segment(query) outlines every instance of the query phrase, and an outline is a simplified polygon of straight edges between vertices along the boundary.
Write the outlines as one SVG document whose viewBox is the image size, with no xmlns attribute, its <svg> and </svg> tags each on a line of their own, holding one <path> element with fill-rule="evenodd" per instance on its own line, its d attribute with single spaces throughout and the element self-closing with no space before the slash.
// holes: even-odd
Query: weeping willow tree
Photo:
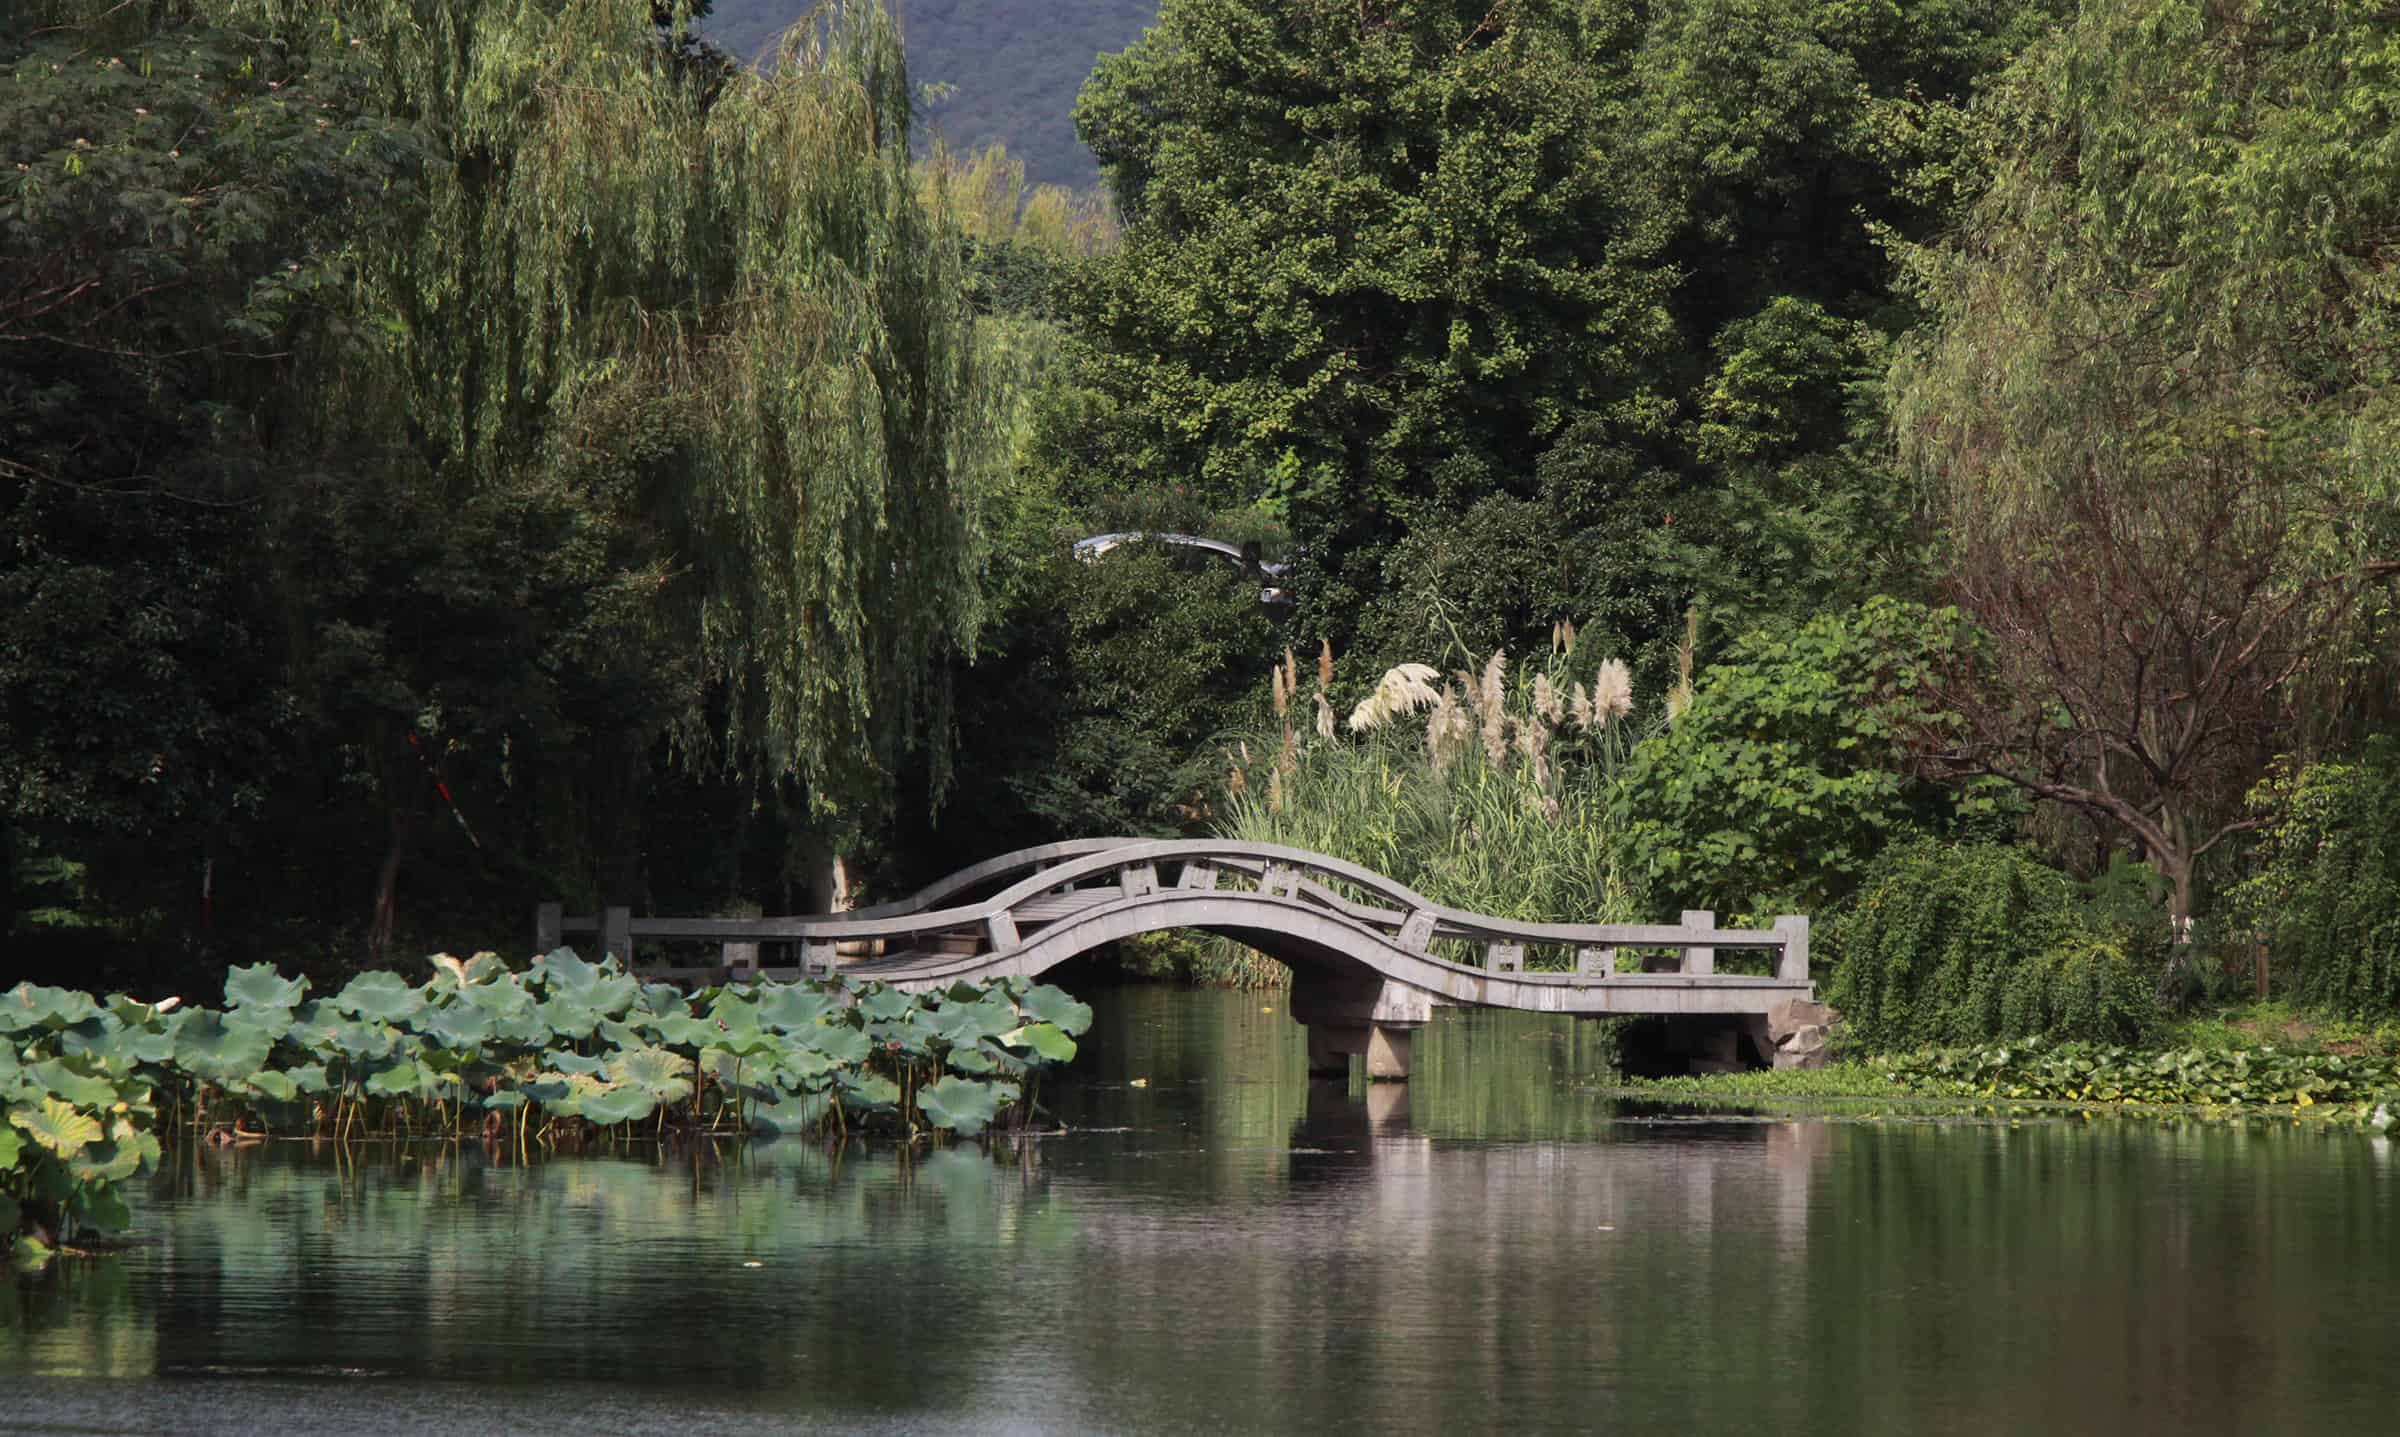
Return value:
<svg viewBox="0 0 2400 1437">
<path fill-rule="evenodd" d="M 411 514 L 462 513 L 530 497 L 616 533 L 612 574 L 566 575 L 587 590 L 521 646 L 529 666 L 580 670 L 564 701 L 584 707 L 536 765 L 551 863 L 619 895 L 639 892 L 639 803 L 662 732 L 691 766 L 747 783 L 798 832 L 794 868 L 891 801 L 903 758 L 929 749 L 938 788 L 949 723 L 948 656 L 971 645 L 978 614 L 972 507 L 1005 408 L 988 386 L 946 185 L 922 182 L 910 165 L 910 93 L 898 29 L 877 0 L 828 0 L 800 18 L 768 67 L 739 69 L 691 39 L 688 5 L 614 0 L 196 0 L 214 19 L 274 35 L 300 75 L 344 74 L 372 109 L 406 126 L 425 152 L 413 186 L 391 194 L 398 223 L 361 220 L 349 313 L 375 339 L 370 360 L 315 381 L 327 442 L 382 453 L 384 482 L 412 492 Z M 394 821 L 369 946 L 378 953 L 421 779 L 392 733 L 366 737 Z M 437 652 L 418 665 L 421 691 L 457 724 L 456 678 Z M 517 722 L 487 681 L 482 751 L 505 751 Z M 492 589 L 504 611 L 506 577 L 471 577 Z"/>
<path fill-rule="evenodd" d="M 2193 915 L 2198 862 L 2259 818 L 2237 806 L 2267 756 L 2374 700 L 2370 643 L 2400 540 L 2400 408 L 2394 398 L 2400 262 L 2400 27 L 2384 11 L 2330 0 L 2092 0 L 2072 23 L 2029 51 L 1958 125 L 1967 149 L 1957 173 L 1989 173 L 1951 237 L 1903 256 L 1934 322 L 1904 350 L 1892 375 L 1896 430 L 1948 549 L 1951 591 L 1992 636 L 1992 671 L 1955 682 L 1946 696 L 1968 722 L 1936 755 L 1969 771 L 1999 774 L 2129 836 L 2173 883 L 2175 918 Z"/>
<path fill-rule="evenodd" d="M 954 232 L 940 187 L 920 187 L 908 164 L 910 100 L 898 33 L 880 5 L 837 0 L 806 16 L 765 72 L 723 69 L 663 41 L 649 0 L 348 0 L 341 5 L 264 0 L 253 8 L 318 46 L 372 57 L 385 107 L 414 121 L 443 147 L 427 173 L 424 235 L 371 257 L 361 270 L 368 313 L 389 316 L 409 443 L 442 486 L 466 490 L 550 461 L 560 438 L 637 396 L 674 416 L 673 479 L 648 496 L 676 566 L 663 616 L 695 644 L 703 680 L 679 723 L 691 747 L 759 775 L 794 777 L 824 802 L 856 798 L 942 718 L 941 657 L 971 640 L 977 605 L 970 556 L 970 483 L 990 444 Z"/>
</svg>

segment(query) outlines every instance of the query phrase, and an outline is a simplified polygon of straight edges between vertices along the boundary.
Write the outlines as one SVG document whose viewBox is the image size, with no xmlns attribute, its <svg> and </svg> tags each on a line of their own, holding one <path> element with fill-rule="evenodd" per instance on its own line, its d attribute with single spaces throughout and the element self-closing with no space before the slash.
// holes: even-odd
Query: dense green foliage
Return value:
<svg viewBox="0 0 2400 1437">
<path fill-rule="evenodd" d="M 2151 979 L 2138 958 L 2146 934 L 2125 927 L 2103 906 L 2094 904 L 2074 881 L 2011 845 L 1920 840 L 1885 849 L 1868 868 L 1855 892 L 1832 916 L 1824 944 L 1835 964 L 1826 996 L 1842 1013 L 1847 1038 L 1870 1051 L 2049 1035 L 2098 1042 L 2136 1042 L 2157 1025 Z"/>
<path fill-rule="evenodd" d="M 666 876 L 672 892 L 738 879 L 754 837 L 793 848 L 888 806 L 903 768 L 942 781 L 951 657 L 971 646 L 982 601 L 971 543 L 975 498 L 1004 438 L 945 186 L 921 184 L 908 159 L 909 94 L 895 31 L 873 5 L 838 6 L 794 40 L 772 77 L 729 72 L 675 39 L 645 4 L 194 1 L 143 6 L 42 4 L 0 23 L 11 168 L 0 173 L 8 503 L 8 646 L 0 661 L 0 872 L 54 859 L 81 865 L 96 909 L 136 931 L 236 918 L 252 938 L 294 919 L 364 930 L 370 957 L 392 942 L 404 873 L 518 910 L 526 890 L 640 892 L 645 808 L 680 805 L 743 814 L 706 874 Z M 276 912 L 297 890 L 316 912 Z"/>
<path fill-rule="evenodd" d="M 277 1125 L 346 1136 L 361 1130 L 456 1136 L 471 1130 L 522 1149 L 603 1130 L 618 1133 L 713 1130 L 829 1133 L 883 1120 L 913 1138 L 922 1130 L 972 1137 L 1027 1101 L 1040 1067 L 1070 1059 L 1092 1011 L 1054 988 L 1015 978 L 918 997 L 875 985 L 755 983 L 686 994 L 667 984 L 643 984 L 608 957 L 595 966 L 560 948 L 517 973 L 491 955 L 435 959 L 433 976 L 417 986 L 386 970 L 364 972 L 327 999 L 306 999 L 308 979 L 286 979 L 264 964 L 227 972 L 224 1011 L 20 984 L 0 999 L 0 1098 L 0 1248 L 17 1241 L 22 1223 L 56 1237 L 81 1229 L 118 1230 L 129 1220 L 116 1186 L 160 1160 L 160 1132 L 225 1120 L 226 1131 L 260 1138 Z"/>
<path fill-rule="evenodd" d="M 2312 1009 L 2348 1015 L 2391 1015 L 2400 1008 L 2400 758 L 2387 743 L 2378 743 L 2356 761 L 2319 763 L 2273 771 L 2252 798 L 2252 811 L 2267 821 L 2251 873 L 2227 898 L 2242 928 L 2255 932 L 2279 959 L 2283 991 Z"/>
<path fill-rule="evenodd" d="M 834 863 L 882 893 L 1003 848 L 1080 834 L 1233 828 L 1342 853 L 1460 905 L 1538 917 L 1811 911 L 1830 918 L 1860 1040 L 1879 1045 L 2049 1030 L 2123 1038 L 2153 1019 L 2129 974 L 2177 999 L 2262 931 L 2270 988 L 2368 1018 L 2400 1002 L 2383 928 L 2382 787 L 2400 506 L 2392 394 L 2400 20 L 2335 0 L 1831 3 L 1820 0 L 1161 0 L 1083 6 L 651 4 L 644 0 L 37 0 L 0 22 L 0 929 L 61 976 L 111 941 L 169 963 L 236 951 L 367 956 L 552 895 L 694 911 L 824 904 Z M 1260 671 L 1328 640 L 1342 656 L 1312 687 L 1361 694 L 1401 660 L 1463 668 L 1448 739 L 1322 731 L 1294 664 L 1270 720 Z M 1051 155 L 968 105 L 1036 106 L 1107 46 L 1073 108 L 1108 197 L 1049 187 Z M 1297 605 L 1261 605 L 1266 572 L 1134 547 L 1078 564 L 1075 538 L 1137 528 L 1259 541 Z M 1603 653 L 1658 702 L 1596 734 L 1560 716 Z M 1533 653 L 1572 615 L 1582 653 L 1485 696 L 1484 655 Z M 694 40 L 692 19 L 740 53 L 803 14 L 770 63 L 749 68 Z M 1948 872 L 1918 841 L 1974 843 Z"/>
<path fill-rule="evenodd" d="M 1731 913 L 1806 912 L 1848 894 L 1885 843 L 1910 830 L 1953 831 L 1994 816 L 1995 798 L 1912 779 L 1901 765 L 1909 740 L 1929 721 L 1922 693 L 1931 673 L 1956 663 L 1973 641 L 1954 614 L 1878 598 L 1851 612 L 1822 615 L 1794 628 L 1746 634 L 1699 676 L 1680 715 L 1635 748 L 1613 795 L 1612 817 L 1622 862 L 1648 884 L 1689 904 Z"/>
<path fill-rule="evenodd" d="M 2073 21 L 2031 48 L 1958 123 L 1960 162 L 1992 172 L 1941 246 L 1902 250 L 1930 322 L 1905 344 L 1893 374 L 1893 413 L 1902 454 L 1925 487 L 1959 601 L 1993 636 L 1999 686 L 1952 696 L 1972 722 L 1950 755 L 1965 770 L 2003 773 L 2043 798 L 2083 810 L 2137 843 L 2172 881 L 2176 916 L 2195 912 L 2197 864 L 2244 823 L 2238 801 L 2276 748 L 2336 735 L 2387 704 L 2388 682 L 2339 658 L 2371 651 L 2400 524 L 2400 409 L 2394 399 L 2400 154 L 2391 124 L 2400 64 L 2389 11 L 2322 0 L 2269 0 L 2229 7 L 2178 0 L 2088 0 Z"/>
</svg>

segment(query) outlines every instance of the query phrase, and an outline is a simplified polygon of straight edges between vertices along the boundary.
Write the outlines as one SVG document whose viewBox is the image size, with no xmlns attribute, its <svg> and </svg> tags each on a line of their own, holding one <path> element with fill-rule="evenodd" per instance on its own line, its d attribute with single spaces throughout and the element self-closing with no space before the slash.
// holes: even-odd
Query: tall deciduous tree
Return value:
<svg viewBox="0 0 2400 1437">
<path fill-rule="evenodd" d="M 1907 255 L 1935 324 L 1904 351 L 1892 375 L 1900 444 L 1950 539 L 1956 597 L 1995 637 L 1996 684 L 1955 693 L 1975 732 L 1943 757 L 2092 813 L 2134 839 L 2174 885 L 2174 917 L 2192 916 L 2198 861 L 2254 818 L 2233 807 L 2274 745 L 2307 732 L 2309 711 L 2337 712 L 2356 701 L 2363 623 L 2400 547 L 2400 407 L 2393 390 L 2400 268 L 2400 31 L 2383 12 L 2322 0 L 2273 0 L 2233 7 L 2178 0 L 2097 0 L 2072 25 L 2029 52 L 1968 122 L 1993 173 L 1951 242 Z"/>
</svg>

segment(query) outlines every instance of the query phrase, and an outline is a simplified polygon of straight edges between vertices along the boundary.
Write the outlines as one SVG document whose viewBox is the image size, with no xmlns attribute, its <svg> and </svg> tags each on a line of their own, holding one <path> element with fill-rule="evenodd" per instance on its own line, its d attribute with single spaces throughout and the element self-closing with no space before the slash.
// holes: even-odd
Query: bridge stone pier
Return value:
<svg viewBox="0 0 2400 1437">
<path fill-rule="evenodd" d="M 1311 1076 L 1347 1077 L 1351 1055 L 1362 1057 L 1369 1081 L 1404 1080 L 1409 1077 L 1414 1033 L 1432 1020 L 1435 1004 L 1431 993 L 1371 974 L 1296 968 L 1287 1011 L 1308 1031 L 1308 1066 Z"/>
<path fill-rule="evenodd" d="M 1789 914 L 1764 929 L 1721 929 L 1710 912 L 1685 912 L 1679 925 L 1529 923 L 1447 908 L 1369 869 L 1301 849 L 1239 842 L 1090 839 L 1020 850 L 962 870 L 902 900 L 842 913 L 749 919 L 635 917 L 625 907 L 574 917 L 552 902 L 536 909 L 536 943 L 545 952 L 573 935 L 590 934 L 632 968 L 638 943 L 720 944 L 719 964 L 641 969 L 646 975 L 724 983 L 767 974 L 874 981 L 915 992 L 1006 976 L 1032 977 L 1091 949 L 1142 934 L 1180 928 L 1216 933 L 1284 961 L 1295 975 L 1287 1010 L 1308 1028 L 1311 1072 L 1347 1072 L 1350 1056 L 1362 1057 L 1371 1080 L 1407 1078 L 1414 1036 L 1444 1006 L 1481 1006 L 1576 1014 L 1736 1019 L 1766 1059 L 1783 1066 L 1788 1055 L 1763 1041 L 1769 1013 L 1816 996 L 1808 974 L 1809 921 Z M 1720 955 L 1749 951 L 1764 957 L 1762 972 L 1720 971 Z M 796 951 L 797 965 L 762 967 L 761 944 Z"/>
</svg>

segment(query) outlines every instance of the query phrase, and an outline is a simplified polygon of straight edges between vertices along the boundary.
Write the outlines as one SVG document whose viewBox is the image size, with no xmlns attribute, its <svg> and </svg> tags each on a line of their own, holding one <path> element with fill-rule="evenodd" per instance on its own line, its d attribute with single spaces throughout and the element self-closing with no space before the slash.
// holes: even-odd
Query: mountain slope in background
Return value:
<svg viewBox="0 0 2400 1437">
<path fill-rule="evenodd" d="M 904 27 L 913 81 L 948 85 L 952 92 L 926 109 L 933 126 L 956 148 L 973 148 L 997 139 L 1026 164 L 1029 181 L 1087 187 L 1097 181 L 1096 163 L 1076 138 L 1072 118 L 1073 101 L 1100 54 L 1124 49 L 1156 20 L 1160 0 L 890 0 Z M 702 31 L 720 48 L 745 59 L 755 58 L 809 8 L 809 0 L 718 0 Z"/>
</svg>

